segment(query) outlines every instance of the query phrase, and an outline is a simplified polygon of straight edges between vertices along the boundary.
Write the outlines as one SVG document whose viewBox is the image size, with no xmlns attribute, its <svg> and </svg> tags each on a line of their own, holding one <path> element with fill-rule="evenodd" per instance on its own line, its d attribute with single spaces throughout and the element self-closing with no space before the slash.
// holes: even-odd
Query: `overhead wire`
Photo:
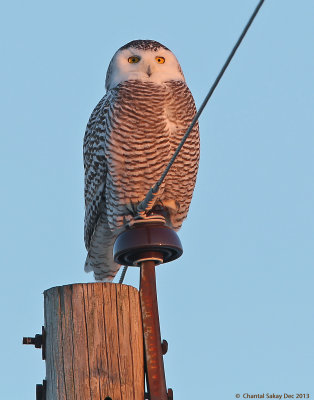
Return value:
<svg viewBox="0 0 314 400">
<path fill-rule="evenodd" d="M 137 207 L 137 213 L 142 214 L 146 212 L 150 204 L 156 195 L 158 190 L 165 178 L 179 153 L 189 135 L 199 118 L 217 86 L 237 50 L 264 2 L 264 0 L 260 0 L 254 11 L 233 48 L 210 89 L 208 93 L 188 128 L 176 150 L 165 169 L 160 178 L 151 189 L 150 189 L 145 198 Z"/>
<path fill-rule="evenodd" d="M 173 155 L 158 181 L 151 188 L 148 192 L 145 198 L 137 207 L 137 211 L 138 215 L 142 215 L 146 213 L 149 209 L 154 199 L 157 194 L 159 189 L 175 160 L 184 144 L 199 118 L 212 95 L 225 72 L 250 27 L 264 2 L 264 0 L 260 0 L 247 23 L 224 64 L 206 96 L 194 117 L 190 125 L 187 130 Z M 125 266 L 120 276 L 119 283 L 123 283 L 124 278 L 127 270 L 127 266 Z"/>
</svg>

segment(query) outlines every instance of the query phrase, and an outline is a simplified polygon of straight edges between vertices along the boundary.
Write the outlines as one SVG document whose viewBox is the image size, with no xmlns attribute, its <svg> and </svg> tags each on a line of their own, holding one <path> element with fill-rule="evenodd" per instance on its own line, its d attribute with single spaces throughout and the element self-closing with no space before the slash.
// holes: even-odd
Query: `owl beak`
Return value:
<svg viewBox="0 0 314 400">
<path fill-rule="evenodd" d="M 152 73 L 150 65 L 147 67 L 147 68 L 146 72 L 149 78 L 152 74 Z"/>
</svg>

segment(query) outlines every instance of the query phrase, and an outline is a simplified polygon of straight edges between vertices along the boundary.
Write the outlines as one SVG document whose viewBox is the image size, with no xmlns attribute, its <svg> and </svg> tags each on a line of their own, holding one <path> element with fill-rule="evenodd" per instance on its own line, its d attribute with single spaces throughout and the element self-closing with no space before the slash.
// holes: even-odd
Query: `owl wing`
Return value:
<svg viewBox="0 0 314 400">
<path fill-rule="evenodd" d="M 107 164 L 105 154 L 105 142 L 108 132 L 108 118 L 109 108 L 112 101 L 112 94 L 108 91 L 97 105 L 93 111 L 88 122 L 84 138 L 83 155 L 84 159 L 85 179 L 85 187 L 84 191 L 85 199 L 84 241 L 88 251 L 91 239 L 99 217 L 104 206 L 103 194 L 105 189 L 106 176 L 107 172 Z"/>
</svg>

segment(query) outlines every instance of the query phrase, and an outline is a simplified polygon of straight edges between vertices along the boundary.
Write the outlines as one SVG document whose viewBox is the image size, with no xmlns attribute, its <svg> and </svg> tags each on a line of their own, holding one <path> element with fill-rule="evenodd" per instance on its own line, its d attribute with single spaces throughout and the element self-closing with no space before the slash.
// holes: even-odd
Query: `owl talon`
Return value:
<svg viewBox="0 0 314 400">
<path fill-rule="evenodd" d="M 151 223 L 153 222 L 165 224 L 166 223 L 166 219 L 161 215 L 157 214 L 154 214 L 146 215 L 144 212 L 143 215 L 138 215 L 135 217 L 125 225 L 127 227 L 125 228 L 130 228 L 134 225 L 137 224 L 150 222 Z"/>
</svg>

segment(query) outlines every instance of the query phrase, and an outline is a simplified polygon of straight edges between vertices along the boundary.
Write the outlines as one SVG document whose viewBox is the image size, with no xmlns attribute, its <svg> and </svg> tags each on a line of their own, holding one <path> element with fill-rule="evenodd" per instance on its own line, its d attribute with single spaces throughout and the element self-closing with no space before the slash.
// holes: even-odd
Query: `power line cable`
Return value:
<svg viewBox="0 0 314 400">
<path fill-rule="evenodd" d="M 128 266 L 124 266 L 119 280 L 119 284 L 122 284 L 128 268 Z"/>
<path fill-rule="evenodd" d="M 212 95 L 237 50 L 251 25 L 259 11 L 265 0 L 261 0 L 258 4 L 232 50 L 214 82 L 199 109 L 188 128 L 176 150 L 160 178 L 152 188 L 150 189 L 145 198 L 138 206 L 137 209 L 138 214 L 142 214 L 146 212 L 157 193 L 162 183 L 174 162 L 189 135 L 199 118 Z"/>
<path fill-rule="evenodd" d="M 137 212 L 139 215 L 144 214 L 150 208 L 150 204 L 152 204 L 154 198 L 157 194 L 158 190 L 174 162 L 189 135 L 199 118 L 217 86 L 227 68 L 241 43 L 255 18 L 264 2 L 264 0 L 260 0 L 249 20 L 243 30 L 241 34 L 229 55 L 208 93 L 196 114 L 172 157 L 160 178 L 151 189 L 150 189 L 145 198 L 137 207 Z M 125 266 L 120 276 L 119 283 L 123 283 L 124 278 L 128 267 Z"/>
</svg>

